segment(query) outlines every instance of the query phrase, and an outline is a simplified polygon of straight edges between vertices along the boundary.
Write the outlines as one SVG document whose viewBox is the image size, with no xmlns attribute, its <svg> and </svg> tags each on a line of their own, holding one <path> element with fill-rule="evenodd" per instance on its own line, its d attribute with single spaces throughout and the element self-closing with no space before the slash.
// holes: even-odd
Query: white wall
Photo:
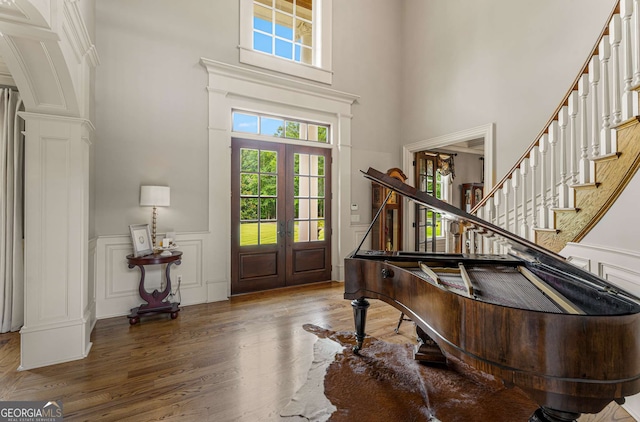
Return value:
<svg viewBox="0 0 640 422">
<path fill-rule="evenodd" d="M 404 144 L 444 135 L 470 127 L 492 123 L 496 123 L 496 178 L 500 180 L 533 140 L 559 104 L 588 55 L 614 4 L 614 0 L 545 0 L 525 2 L 509 0 L 446 0 L 437 1 L 405 0 L 403 13 L 402 106 L 400 125 Z"/>
</svg>

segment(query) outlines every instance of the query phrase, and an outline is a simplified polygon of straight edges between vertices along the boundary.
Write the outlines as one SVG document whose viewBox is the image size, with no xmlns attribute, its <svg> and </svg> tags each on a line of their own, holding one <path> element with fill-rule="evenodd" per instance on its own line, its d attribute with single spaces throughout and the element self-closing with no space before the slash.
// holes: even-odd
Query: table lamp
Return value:
<svg viewBox="0 0 640 422">
<path fill-rule="evenodd" d="M 166 186 L 141 186 L 140 191 L 140 206 L 153 206 L 152 221 L 152 244 L 154 248 L 156 245 L 156 233 L 157 211 L 157 207 L 170 205 L 170 187 Z"/>
</svg>

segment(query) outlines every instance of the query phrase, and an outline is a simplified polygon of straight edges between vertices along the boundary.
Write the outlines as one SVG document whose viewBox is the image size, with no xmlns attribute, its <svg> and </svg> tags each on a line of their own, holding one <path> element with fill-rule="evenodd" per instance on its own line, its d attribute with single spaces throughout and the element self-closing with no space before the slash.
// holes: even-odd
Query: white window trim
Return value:
<svg viewBox="0 0 640 422">
<path fill-rule="evenodd" d="M 253 50 L 252 42 L 253 24 L 253 0 L 240 0 L 240 41 L 239 50 L 241 63 L 247 64 L 327 84 L 332 84 L 331 56 L 332 34 L 331 18 L 332 14 L 332 0 L 315 0 L 313 15 L 314 46 L 313 65 L 296 62 L 265 53 Z"/>
</svg>

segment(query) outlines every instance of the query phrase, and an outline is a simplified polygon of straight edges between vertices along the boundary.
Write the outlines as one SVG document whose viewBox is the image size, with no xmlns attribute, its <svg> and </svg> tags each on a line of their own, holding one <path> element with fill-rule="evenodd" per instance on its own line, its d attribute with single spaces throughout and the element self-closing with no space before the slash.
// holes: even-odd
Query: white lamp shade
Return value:
<svg viewBox="0 0 640 422">
<path fill-rule="evenodd" d="M 170 187 L 166 186 L 141 186 L 140 191 L 140 206 L 170 206 Z"/>
</svg>

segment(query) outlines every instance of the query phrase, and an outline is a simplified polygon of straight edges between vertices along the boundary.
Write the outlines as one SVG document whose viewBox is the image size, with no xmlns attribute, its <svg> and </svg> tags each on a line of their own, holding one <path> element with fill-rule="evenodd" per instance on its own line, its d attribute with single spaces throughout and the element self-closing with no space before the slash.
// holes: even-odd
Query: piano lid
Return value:
<svg viewBox="0 0 640 422">
<path fill-rule="evenodd" d="M 444 202 L 401 181 L 370 167 L 367 172 L 362 172 L 365 177 L 415 202 L 442 214 L 445 219 L 461 223 L 469 230 L 476 231 L 480 236 L 500 238 L 499 243 L 510 249 L 508 253 L 528 262 L 552 267 L 574 278 L 578 278 L 587 283 L 591 284 L 601 290 L 606 290 L 612 293 L 622 293 L 620 289 L 599 277 L 568 262 L 561 256 L 524 238 L 495 225 L 450 204 Z M 636 301 L 640 299 L 625 291 L 624 295 Z"/>
</svg>

